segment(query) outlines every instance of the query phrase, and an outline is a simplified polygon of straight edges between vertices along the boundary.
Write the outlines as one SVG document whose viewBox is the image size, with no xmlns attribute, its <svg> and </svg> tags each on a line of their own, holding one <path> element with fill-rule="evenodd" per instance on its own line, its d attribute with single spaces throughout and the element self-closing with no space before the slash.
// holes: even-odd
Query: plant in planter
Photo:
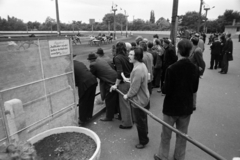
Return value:
<svg viewBox="0 0 240 160">
<path fill-rule="evenodd" d="M 37 158 L 37 155 L 33 145 L 32 144 L 27 142 L 28 143 L 17 142 L 19 143 L 15 143 L 7 144 L 9 145 L 4 144 L 1 146 L 0 147 L 0 160 L 39 160 L 41 159 Z"/>
<path fill-rule="evenodd" d="M 70 126 L 65 127 L 61 127 L 48 130 L 37 135 L 31 138 L 25 143 L 14 143 L 0 146 L 0 160 L 98 160 L 100 156 L 100 140 L 98 136 L 92 131 L 88 129 L 80 127 Z"/>
</svg>

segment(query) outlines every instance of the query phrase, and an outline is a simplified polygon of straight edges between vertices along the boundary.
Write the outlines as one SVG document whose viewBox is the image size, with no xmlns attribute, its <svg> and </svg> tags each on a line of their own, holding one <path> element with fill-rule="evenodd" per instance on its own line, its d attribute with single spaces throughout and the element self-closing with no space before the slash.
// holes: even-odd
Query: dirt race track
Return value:
<svg viewBox="0 0 240 160">
<path fill-rule="evenodd" d="M 200 84 L 197 97 L 197 110 L 192 114 L 188 134 L 194 139 L 200 142 L 209 148 L 213 150 L 225 158 L 230 160 L 234 157 L 240 157 L 240 145 L 239 141 L 240 137 L 240 132 L 239 125 L 240 121 L 239 117 L 240 113 L 240 62 L 240 42 L 233 38 L 234 52 L 233 54 L 234 60 L 229 63 L 229 73 L 224 75 L 218 73 L 219 70 L 209 70 L 210 58 L 210 49 L 209 45 L 205 45 L 204 58 L 206 65 L 206 70 L 204 74 L 204 78 L 200 80 Z M 160 141 L 161 125 L 156 122 L 149 117 L 148 121 L 150 142 L 145 149 L 139 150 L 134 147 L 138 142 L 136 126 L 129 130 L 122 130 L 118 128 L 120 121 L 115 119 L 113 122 L 102 122 L 98 120 L 106 114 L 102 114 L 91 121 L 86 127 L 91 129 L 97 133 L 101 140 L 101 156 L 100 160 L 149 160 L 153 159 L 153 155 L 158 151 Z M 186 160 L 213 160 L 214 158 L 188 142 L 187 147 Z M 160 118 L 162 119 L 162 106 L 164 98 L 154 89 L 151 98 L 151 107 L 150 111 Z M 76 59 L 84 62 L 87 66 L 89 65 L 86 60 L 88 53 L 96 51 L 98 47 L 96 46 L 83 45 L 73 46 L 74 54 L 78 55 Z M 175 135 L 173 132 L 169 159 L 172 160 L 172 156 L 174 151 Z M 104 50 L 106 54 L 111 55 L 111 44 L 101 46 Z M 124 41 L 132 42 L 137 35 L 123 40 Z M 144 35 L 143 36 L 152 41 L 152 35 Z"/>
</svg>

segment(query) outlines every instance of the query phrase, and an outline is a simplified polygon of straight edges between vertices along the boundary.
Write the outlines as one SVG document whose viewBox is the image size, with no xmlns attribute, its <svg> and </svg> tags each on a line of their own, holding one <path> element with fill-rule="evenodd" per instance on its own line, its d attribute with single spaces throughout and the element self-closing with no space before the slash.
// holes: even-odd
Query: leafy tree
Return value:
<svg viewBox="0 0 240 160">
<path fill-rule="evenodd" d="M 182 19 L 182 23 L 181 21 L 180 26 L 186 26 L 186 27 L 191 29 L 195 29 L 197 28 L 197 24 L 199 16 L 198 12 L 194 11 L 190 11 L 188 12 L 184 15 L 181 15 L 180 18 Z"/>
<path fill-rule="evenodd" d="M 142 29 L 143 25 L 144 27 L 145 21 L 141 19 L 135 19 L 133 22 L 132 26 L 132 30 L 142 30 L 143 28 Z"/>
<path fill-rule="evenodd" d="M 150 21 L 151 23 L 155 23 L 155 15 L 153 9 L 150 13 Z"/>
<path fill-rule="evenodd" d="M 234 19 L 238 22 L 240 22 L 240 12 L 235 11 L 231 10 L 226 10 L 223 15 L 225 23 L 225 25 L 231 25 Z"/>
<path fill-rule="evenodd" d="M 166 30 L 170 28 L 170 24 L 169 21 L 168 21 L 164 18 L 162 17 L 158 19 L 156 23 L 157 25 L 158 27 L 159 25 L 159 30 Z"/>
</svg>

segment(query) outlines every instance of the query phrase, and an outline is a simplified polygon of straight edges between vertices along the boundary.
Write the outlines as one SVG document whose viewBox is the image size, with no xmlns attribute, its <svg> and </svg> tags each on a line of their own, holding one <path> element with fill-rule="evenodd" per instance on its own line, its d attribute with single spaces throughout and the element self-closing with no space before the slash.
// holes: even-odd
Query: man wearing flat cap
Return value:
<svg viewBox="0 0 240 160">
<path fill-rule="evenodd" d="M 100 91 L 102 100 L 105 100 L 106 108 L 106 117 L 99 120 L 104 121 L 112 121 L 114 114 L 118 105 L 118 93 L 116 92 L 109 92 L 110 88 L 110 85 L 114 85 L 117 78 L 117 72 L 103 59 L 97 57 L 94 53 L 90 53 L 88 56 L 88 59 L 90 63 L 90 69 L 91 73 L 97 77 L 100 81 Z"/>
<path fill-rule="evenodd" d="M 105 55 L 105 54 L 102 48 L 98 48 L 96 54 L 97 55 L 99 59 L 103 59 L 104 60 L 113 68 L 114 66 L 113 67 L 113 62 L 111 58 Z"/>
</svg>

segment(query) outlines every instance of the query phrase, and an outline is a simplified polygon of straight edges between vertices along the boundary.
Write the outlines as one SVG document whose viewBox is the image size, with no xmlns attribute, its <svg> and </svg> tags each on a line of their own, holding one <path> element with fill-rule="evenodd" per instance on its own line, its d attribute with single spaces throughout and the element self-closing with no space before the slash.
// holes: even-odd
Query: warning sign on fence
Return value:
<svg viewBox="0 0 240 160">
<path fill-rule="evenodd" d="M 49 41 L 49 47 L 50 53 L 50 57 L 56 57 L 65 55 L 69 55 L 70 53 L 69 40 L 65 39 L 63 40 L 53 40 Z"/>
</svg>

